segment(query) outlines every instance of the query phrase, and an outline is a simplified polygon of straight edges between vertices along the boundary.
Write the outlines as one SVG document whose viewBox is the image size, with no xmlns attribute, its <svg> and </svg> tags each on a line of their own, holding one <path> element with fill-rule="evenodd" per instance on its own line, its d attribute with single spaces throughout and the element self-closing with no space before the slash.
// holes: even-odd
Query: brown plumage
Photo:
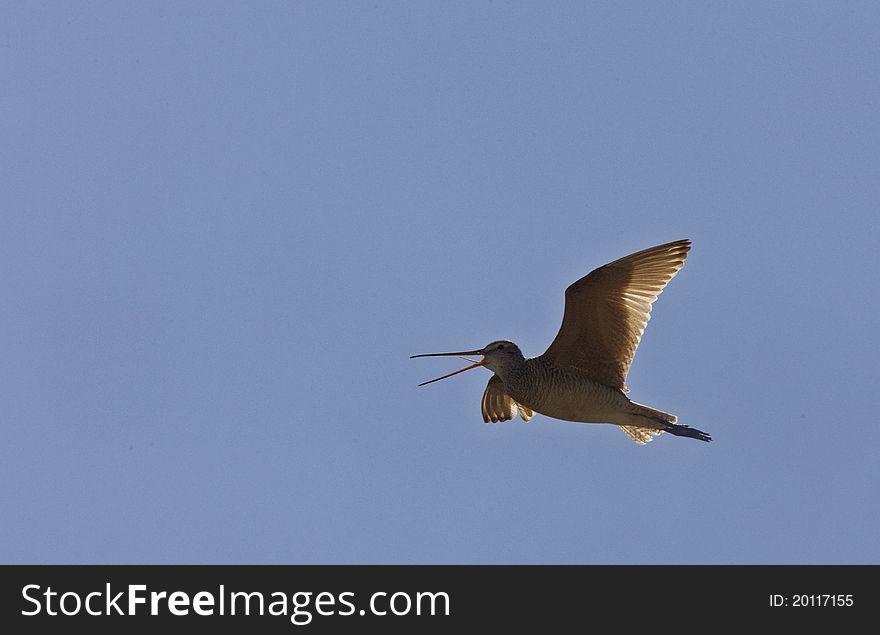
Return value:
<svg viewBox="0 0 880 635">
<path fill-rule="evenodd" d="M 535 358 L 525 358 L 513 342 L 500 339 L 479 350 L 412 356 L 482 355 L 483 359 L 466 368 L 425 383 L 430 383 L 481 365 L 495 371 L 483 394 L 482 412 L 485 423 L 507 421 L 519 414 L 526 422 L 537 412 L 554 418 L 581 423 L 610 423 L 618 425 L 635 442 L 643 444 L 662 432 L 707 441 L 711 440 L 709 434 L 677 423 L 676 416 L 630 401 L 627 397 L 626 377 L 651 313 L 652 305 L 668 283 L 683 266 L 691 245 L 690 240 L 680 240 L 640 251 L 598 268 L 568 287 L 562 324 L 556 337 L 544 354 Z"/>
<path fill-rule="evenodd" d="M 595 381 L 628 392 L 625 381 L 637 347 L 650 317 L 652 305 L 667 284 L 683 266 L 691 245 L 690 240 L 681 240 L 643 250 L 600 267 L 567 288 L 563 321 L 559 333 L 543 356 L 558 367 L 578 369 Z"/>
<path fill-rule="evenodd" d="M 510 396 L 505 393 L 503 382 L 497 375 L 493 375 L 489 381 L 483 395 L 481 406 L 484 423 L 495 423 L 507 421 L 516 417 L 518 412 L 523 420 L 527 422 L 534 416 L 534 411 L 514 401 Z"/>
</svg>

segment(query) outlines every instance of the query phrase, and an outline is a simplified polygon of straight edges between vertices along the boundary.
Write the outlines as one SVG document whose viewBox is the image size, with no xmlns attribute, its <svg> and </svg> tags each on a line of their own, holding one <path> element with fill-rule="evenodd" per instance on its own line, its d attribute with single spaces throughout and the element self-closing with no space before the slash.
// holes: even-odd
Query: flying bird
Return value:
<svg viewBox="0 0 880 635">
<path fill-rule="evenodd" d="M 600 267 L 566 288 L 564 316 L 559 332 L 547 350 L 539 357 L 525 358 L 517 344 L 507 340 L 496 340 L 478 350 L 414 355 L 410 358 L 441 356 L 483 356 L 467 367 L 421 384 L 425 385 L 482 366 L 494 372 L 481 398 L 484 423 L 509 421 L 518 415 L 527 422 L 537 413 L 561 420 L 582 423 L 605 423 L 617 425 L 636 443 L 644 444 L 663 432 L 708 442 L 711 435 L 692 427 L 678 424 L 676 416 L 632 401 L 625 395 L 630 391 L 625 382 L 635 353 L 650 316 L 652 305 L 668 283 L 683 266 L 691 245 L 690 240 L 679 240 L 640 251 Z"/>
</svg>

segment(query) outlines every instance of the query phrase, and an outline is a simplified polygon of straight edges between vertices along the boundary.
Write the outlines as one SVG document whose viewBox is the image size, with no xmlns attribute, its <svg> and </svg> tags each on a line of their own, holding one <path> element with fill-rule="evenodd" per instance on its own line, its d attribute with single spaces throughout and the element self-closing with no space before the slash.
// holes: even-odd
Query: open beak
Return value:
<svg viewBox="0 0 880 635">
<path fill-rule="evenodd" d="M 485 361 L 485 357 L 469 366 L 437 378 L 419 384 L 420 387 L 458 374 L 484 365 Z M 483 350 L 473 350 L 471 351 L 424 354 L 411 356 L 410 359 L 423 357 L 440 356 L 454 356 L 483 355 Z"/>
</svg>

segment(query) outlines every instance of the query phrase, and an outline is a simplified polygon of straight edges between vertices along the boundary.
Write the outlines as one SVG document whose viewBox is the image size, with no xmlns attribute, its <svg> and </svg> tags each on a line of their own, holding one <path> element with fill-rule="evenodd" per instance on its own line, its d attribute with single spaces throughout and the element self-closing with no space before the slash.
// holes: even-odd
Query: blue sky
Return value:
<svg viewBox="0 0 880 635">
<path fill-rule="evenodd" d="M 880 428 L 876 406 L 880 165 L 880 10 L 875 3 L 272 3 L 16 2 L 0 6 L 0 237 L 0 338 L 4 443 L 0 447 L 0 562 L 14 563 L 880 563 Z M 659 300 L 629 376 L 630 396 L 713 434 L 711 445 L 665 435 L 641 448 L 612 426 L 582 426 L 548 419 L 484 426 L 478 404 L 489 373 L 479 370 L 420 389 L 417 383 L 457 368 L 458 360 L 407 358 L 414 353 L 475 348 L 497 338 L 513 339 L 529 356 L 542 353 L 559 328 L 565 287 L 595 267 L 642 248 L 681 238 L 695 242 L 687 264 Z"/>
</svg>

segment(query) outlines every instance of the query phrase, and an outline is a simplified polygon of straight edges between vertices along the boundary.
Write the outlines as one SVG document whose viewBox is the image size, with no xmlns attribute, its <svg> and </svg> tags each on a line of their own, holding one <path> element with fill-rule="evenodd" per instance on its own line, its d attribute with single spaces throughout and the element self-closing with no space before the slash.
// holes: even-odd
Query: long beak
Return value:
<svg viewBox="0 0 880 635">
<path fill-rule="evenodd" d="M 447 378 L 483 365 L 485 362 L 485 358 L 477 362 L 476 362 L 469 366 L 440 377 L 424 382 L 417 386 L 423 386 Z M 443 353 L 423 354 L 411 356 L 410 359 L 414 358 L 436 356 L 454 356 L 477 355 L 483 355 L 482 350 L 472 350 L 474 351 L 453 352 Z"/>
</svg>

